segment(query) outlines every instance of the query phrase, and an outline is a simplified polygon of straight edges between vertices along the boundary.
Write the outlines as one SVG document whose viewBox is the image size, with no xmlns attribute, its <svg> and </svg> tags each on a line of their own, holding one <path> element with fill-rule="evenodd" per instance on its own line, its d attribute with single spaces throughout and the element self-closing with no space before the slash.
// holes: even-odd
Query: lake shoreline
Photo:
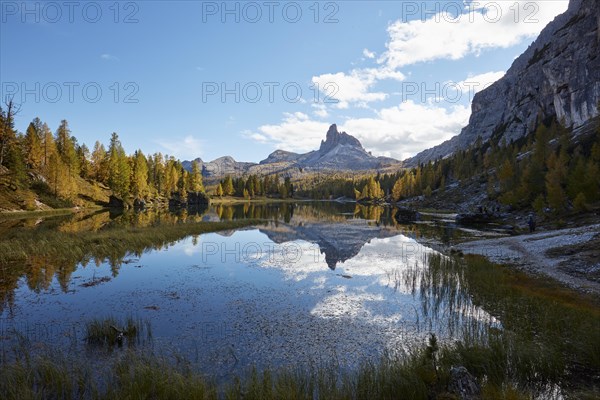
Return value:
<svg viewBox="0 0 600 400">
<path fill-rule="evenodd" d="M 476 239 L 457 244 L 454 248 L 466 254 L 473 254 L 482 255 L 493 262 L 515 268 L 534 276 L 546 276 L 582 294 L 593 296 L 600 300 L 600 264 L 597 260 L 593 263 L 593 255 L 600 237 L 600 223 L 562 229 L 551 229 L 539 232 L 488 239 Z"/>
</svg>

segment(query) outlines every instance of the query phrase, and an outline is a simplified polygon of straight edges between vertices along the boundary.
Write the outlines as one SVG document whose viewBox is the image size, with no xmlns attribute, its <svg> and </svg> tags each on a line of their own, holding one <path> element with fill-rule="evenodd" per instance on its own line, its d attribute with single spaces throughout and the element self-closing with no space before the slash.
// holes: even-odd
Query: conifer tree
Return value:
<svg viewBox="0 0 600 400">
<path fill-rule="evenodd" d="M 130 179 L 130 168 L 128 159 L 122 146 L 117 134 L 113 133 L 111 137 L 108 153 L 108 182 L 109 186 L 114 193 L 124 199 L 129 195 Z"/>
<path fill-rule="evenodd" d="M 16 113 L 18 112 L 18 108 L 11 99 L 6 104 L 6 111 L 0 106 L 0 165 L 4 165 L 10 168 L 6 161 L 6 157 L 9 151 L 13 150 L 16 145 L 16 132 L 14 126 L 14 118 Z"/>
<path fill-rule="evenodd" d="M 88 147 L 84 144 L 80 145 L 82 146 L 77 146 L 76 152 L 79 166 L 80 174 L 81 178 L 87 179 L 91 178 L 93 173 L 90 158 L 90 153 Z"/>
<path fill-rule="evenodd" d="M 96 140 L 91 156 L 91 173 L 93 178 L 102 183 L 108 183 L 108 162 L 107 153 L 103 144 Z"/>
<path fill-rule="evenodd" d="M 24 140 L 25 160 L 28 167 L 32 169 L 40 169 L 44 160 L 43 150 L 41 137 L 41 121 L 37 118 L 30 123 L 26 131 Z"/>
<path fill-rule="evenodd" d="M 189 172 L 186 170 L 182 168 L 181 171 L 180 178 L 178 182 L 178 190 L 181 202 L 182 201 L 187 201 L 188 197 L 189 188 L 190 180 Z"/>
<path fill-rule="evenodd" d="M 56 147 L 62 161 L 68 168 L 70 178 L 74 177 L 79 174 L 79 165 L 76 152 L 74 140 L 71 136 L 71 132 L 68 126 L 68 122 L 66 120 L 62 120 L 56 133 Z"/>
<path fill-rule="evenodd" d="M 131 185 L 131 192 L 134 198 L 138 199 L 145 198 L 148 194 L 148 167 L 146 158 L 141 150 L 137 150 L 133 156 L 133 163 Z"/>
<path fill-rule="evenodd" d="M 402 178 L 398 178 L 400 179 L 397 179 L 393 187 L 392 192 L 392 198 L 394 201 L 398 201 L 402 199 L 403 195 L 403 189 Z"/>
<path fill-rule="evenodd" d="M 190 191 L 198 193 L 204 191 L 203 183 L 201 171 L 198 162 L 192 162 L 192 168 L 190 176 Z"/>
<path fill-rule="evenodd" d="M 40 135 L 42 139 L 43 155 L 43 166 L 45 166 L 49 163 L 51 155 L 57 152 L 56 145 L 52 132 L 47 124 L 43 122 L 41 129 Z"/>
<path fill-rule="evenodd" d="M 223 192 L 224 195 L 229 196 L 234 194 L 234 189 L 233 182 L 231 176 L 226 176 L 223 182 L 222 188 Z"/>
<path fill-rule="evenodd" d="M 547 201 L 550 207 L 557 213 L 563 211 L 566 205 L 567 197 L 563 187 L 566 177 L 566 167 L 564 164 L 563 160 L 554 153 L 550 154 L 548 162 L 548 171 L 545 178 L 546 182 Z"/>
</svg>

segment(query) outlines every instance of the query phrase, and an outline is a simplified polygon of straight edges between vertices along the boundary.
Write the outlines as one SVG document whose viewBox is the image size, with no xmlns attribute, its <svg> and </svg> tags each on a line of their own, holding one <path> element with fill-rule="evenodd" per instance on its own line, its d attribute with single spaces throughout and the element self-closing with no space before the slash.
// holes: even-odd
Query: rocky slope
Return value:
<svg viewBox="0 0 600 400">
<path fill-rule="evenodd" d="M 220 158 L 210 162 L 204 162 L 199 158 L 193 161 L 199 163 L 202 168 L 203 175 L 208 178 L 216 178 L 228 175 L 254 174 L 293 173 L 300 171 L 355 171 L 378 170 L 392 166 L 400 166 L 400 161 L 385 157 L 375 157 L 365 150 L 359 140 L 345 132 L 339 132 L 335 123 L 329 129 L 326 135 L 326 139 L 322 141 L 319 149 L 305 154 L 301 154 L 280 150 L 276 150 L 258 164 L 239 162 L 228 156 Z M 183 161 L 183 167 L 191 171 L 192 161 Z"/>
<path fill-rule="evenodd" d="M 508 142 L 526 135 L 534 130 L 540 113 L 543 118 L 554 117 L 569 127 L 577 129 L 599 114 L 598 107 L 600 100 L 600 7 L 597 0 L 571 0 L 568 10 L 544 28 L 536 40 L 513 64 L 505 76 L 486 89 L 476 94 L 472 103 L 472 113 L 469 123 L 459 135 L 406 161 L 406 166 L 444 157 L 475 142 L 479 135 L 485 141 L 492 137 L 505 138 Z"/>
</svg>

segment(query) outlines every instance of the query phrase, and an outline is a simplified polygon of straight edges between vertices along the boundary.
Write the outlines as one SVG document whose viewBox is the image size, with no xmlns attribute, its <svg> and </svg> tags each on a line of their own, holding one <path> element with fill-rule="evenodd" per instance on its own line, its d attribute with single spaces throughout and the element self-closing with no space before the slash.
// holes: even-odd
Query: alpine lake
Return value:
<svg viewBox="0 0 600 400">
<path fill-rule="evenodd" d="M 420 222 L 400 225 L 394 218 L 395 208 L 331 202 L 275 202 L 217 205 L 195 212 L 152 211 L 117 213 L 104 210 L 0 220 L 0 302 L 0 363 L 9 363 L 40 355 L 77 359 L 100 369 L 127 353 L 160 355 L 175 364 L 182 363 L 216 384 L 227 384 L 254 371 L 333 371 L 338 376 L 351 376 L 369 365 L 411 357 L 417 349 L 431 348 L 432 336 L 456 365 L 465 365 L 474 375 L 527 389 L 538 398 L 578 398 L 600 394 L 600 307 L 596 299 L 587 298 L 540 277 L 530 277 L 508 266 L 491 264 L 481 257 L 456 255 L 448 250 L 456 243 L 478 237 L 492 237 L 503 235 L 491 227 L 478 230 L 459 228 L 450 213 L 423 213 Z M 115 332 L 126 333 L 115 342 L 106 338 L 96 342 L 90 339 L 95 325 L 108 321 Z M 210 224 L 216 232 L 203 232 L 196 227 Z M 128 325 L 135 326 L 135 334 L 126 334 Z"/>
</svg>

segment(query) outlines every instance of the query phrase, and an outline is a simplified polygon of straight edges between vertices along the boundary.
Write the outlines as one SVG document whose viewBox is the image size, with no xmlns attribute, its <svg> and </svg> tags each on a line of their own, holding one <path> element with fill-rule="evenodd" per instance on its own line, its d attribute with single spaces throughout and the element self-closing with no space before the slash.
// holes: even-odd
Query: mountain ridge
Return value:
<svg viewBox="0 0 600 400">
<path fill-rule="evenodd" d="M 322 140 L 319 149 L 304 153 L 296 153 L 279 149 L 274 151 L 258 163 L 244 162 L 238 162 L 230 156 L 224 156 L 209 162 L 205 162 L 200 158 L 190 161 L 182 161 L 184 169 L 191 170 L 192 162 L 199 163 L 204 177 L 215 178 L 230 175 L 276 173 L 310 171 L 357 171 L 376 170 L 388 167 L 401 166 L 401 161 L 387 157 L 377 157 L 366 151 L 359 140 L 348 133 L 339 131 L 336 124 L 332 124 L 327 131 L 325 140 Z"/>
</svg>

